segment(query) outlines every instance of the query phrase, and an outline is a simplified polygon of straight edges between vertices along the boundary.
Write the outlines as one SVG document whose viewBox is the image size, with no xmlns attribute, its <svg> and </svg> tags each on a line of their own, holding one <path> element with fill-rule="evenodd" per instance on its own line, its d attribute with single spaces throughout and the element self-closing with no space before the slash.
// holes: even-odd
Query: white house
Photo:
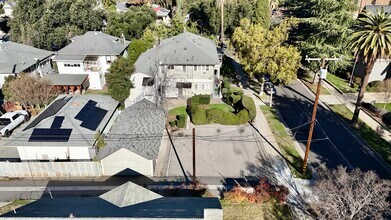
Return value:
<svg viewBox="0 0 391 220">
<path fill-rule="evenodd" d="M 89 74 L 89 79 L 90 89 L 98 90 L 103 88 L 106 82 L 105 80 L 105 76 L 112 62 L 120 56 L 127 56 L 127 52 L 126 50 L 130 42 L 124 39 L 124 37 L 119 38 L 103 33 L 95 31 L 90 31 L 81 36 L 76 36 L 71 39 L 72 41 L 69 45 L 58 51 L 54 59 L 57 64 L 59 74 Z"/>
<path fill-rule="evenodd" d="M 64 96 L 59 97 L 54 101 L 42 112 L 21 131 L 14 134 L 12 139 L 3 138 L 0 142 L 0 147 L 12 147 L 17 148 L 21 161 L 41 161 L 68 160 L 72 161 L 91 160 L 96 156 L 97 150 L 95 146 L 96 142 L 96 134 L 100 132 L 103 133 L 107 132 L 110 126 L 113 122 L 117 113 L 118 102 L 114 100 L 109 96 L 101 95 L 80 95 Z"/>
<path fill-rule="evenodd" d="M 100 159 L 105 171 L 105 175 L 137 175 L 141 174 L 147 176 L 153 176 L 156 162 L 162 143 L 162 139 L 166 120 L 165 117 L 164 109 L 158 107 L 153 103 L 144 99 L 122 111 L 106 138 L 106 146 L 98 152 L 97 159 Z"/>
<path fill-rule="evenodd" d="M 16 4 L 16 2 L 12 1 L 5 1 L 4 6 L 3 4 L 4 15 L 10 17 L 12 16 L 13 11 Z"/>
<path fill-rule="evenodd" d="M 0 87 L 3 87 L 5 77 L 12 75 L 16 75 L 23 72 L 30 74 L 33 76 L 42 77 L 52 71 L 50 60 L 54 52 L 39 49 L 26 45 L 16 43 L 9 41 L 0 41 Z"/>
<path fill-rule="evenodd" d="M 169 25 L 171 21 L 171 18 L 169 16 L 170 10 L 164 8 L 157 4 L 152 4 L 152 8 L 156 13 L 157 20 L 155 21 L 158 23 L 165 23 L 163 24 Z"/>
<path fill-rule="evenodd" d="M 127 102 L 127 106 L 144 97 L 154 101 L 156 94 L 163 95 L 168 98 L 189 97 L 198 94 L 203 94 L 218 95 L 218 88 L 220 85 L 220 71 L 221 63 L 215 42 L 211 40 L 201 36 L 187 32 L 175 36 L 161 41 L 159 45 L 148 50 L 139 57 L 135 64 L 136 71 L 131 77 L 134 87 Z"/>
</svg>

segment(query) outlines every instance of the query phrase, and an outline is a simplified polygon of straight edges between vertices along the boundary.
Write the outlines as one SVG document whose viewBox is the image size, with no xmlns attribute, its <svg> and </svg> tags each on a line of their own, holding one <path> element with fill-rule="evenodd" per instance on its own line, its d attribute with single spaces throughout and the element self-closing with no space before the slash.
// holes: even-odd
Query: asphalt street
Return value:
<svg viewBox="0 0 391 220">
<path fill-rule="evenodd" d="M 334 113 L 328 110 L 325 106 L 319 105 L 317 115 L 317 121 L 315 127 L 309 160 L 312 165 L 316 167 L 322 162 L 329 168 L 336 168 L 339 164 L 349 168 L 359 168 L 364 171 L 373 170 L 382 178 L 391 179 L 390 169 L 379 159 L 378 155 L 374 154 L 368 147 L 360 141 L 356 139 L 351 130 L 347 128 L 345 123 L 338 118 Z M 277 95 L 274 96 L 274 103 L 278 109 L 287 125 L 304 150 L 308 135 L 310 118 L 312 111 L 314 98 L 301 83 L 297 82 L 294 84 L 286 87 L 282 86 L 277 86 Z"/>
</svg>

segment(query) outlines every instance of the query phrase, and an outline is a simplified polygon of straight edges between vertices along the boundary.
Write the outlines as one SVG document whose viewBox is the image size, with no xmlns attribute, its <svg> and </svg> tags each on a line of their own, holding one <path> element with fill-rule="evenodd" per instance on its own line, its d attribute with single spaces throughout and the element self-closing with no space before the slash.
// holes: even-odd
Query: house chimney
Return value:
<svg viewBox="0 0 391 220">
<path fill-rule="evenodd" d="M 121 44 L 125 45 L 125 37 L 123 33 L 121 33 L 121 42 L 120 40 Z"/>
</svg>

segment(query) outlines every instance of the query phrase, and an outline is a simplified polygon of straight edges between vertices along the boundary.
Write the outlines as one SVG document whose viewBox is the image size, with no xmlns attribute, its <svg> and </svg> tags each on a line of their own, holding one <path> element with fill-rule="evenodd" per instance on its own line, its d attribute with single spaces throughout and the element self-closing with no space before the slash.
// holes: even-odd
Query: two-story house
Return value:
<svg viewBox="0 0 391 220">
<path fill-rule="evenodd" d="M 96 90 L 102 89 L 106 83 L 105 79 L 105 75 L 108 71 L 112 62 L 120 56 L 127 56 L 127 48 L 130 42 L 123 37 L 120 38 L 96 31 L 90 31 L 82 35 L 73 37 L 71 43 L 62 49 L 58 51 L 54 59 L 57 65 L 59 75 L 60 74 L 88 74 L 89 78 L 89 88 Z"/>
<path fill-rule="evenodd" d="M 42 77 L 52 71 L 50 60 L 54 53 L 50 51 L 43 50 L 30 46 L 9 41 L 0 41 L 0 89 L 4 83 L 5 77 L 12 75 L 16 75 L 21 73 L 25 73 L 29 74 L 33 76 Z"/>
<path fill-rule="evenodd" d="M 143 98 L 146 98 L 152 101 L 156 101 L 156 96 L 163 96 L 170 98 L 190 97 L 196 94 L 204 94 L 217 95 L 220 84 L 220 69 L 221 63 L 215 42 L 204 37 L 189 32 L 185 32 L 176 36 L 161 41 L 159 45 L 143 53 L 138 59 L 135 64 L 135 72 L 131 77 L 134 87 L 128 100 L 127 101 L 127 106 Z"/>
</svg>

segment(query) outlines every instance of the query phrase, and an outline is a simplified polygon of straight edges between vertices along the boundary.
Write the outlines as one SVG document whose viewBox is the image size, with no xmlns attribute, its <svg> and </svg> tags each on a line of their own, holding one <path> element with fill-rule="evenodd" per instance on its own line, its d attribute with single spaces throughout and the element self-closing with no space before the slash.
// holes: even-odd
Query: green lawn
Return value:
<svg viewBox="0 0 391 220">
<path fill-rule="evenodd" d="M 181 107 L 177 107 L 173 109 L 169 110 L 169 115 L 173 115 L 174 116 L 184 114 L 186 115 L 187 114 L 186 110 L 186 106 L 179 106 Z"/>
<path fill-rule="evenodd" d="M 330 105 L 331 109 L 346 121 L 361 138 L 374 150 L 389 164 L 391 165 L 391 147 L 389 143 L 382 138 L 381 137 L 377 132 L 373 130 L 367 125 L 363 122 L 361 120 L 357 126 L 358 127 L 352 125 L 351 120 L 353 116 L 353 113 L 343 105 Z"/>
<path fill-rule="evenodd" d="M 327 73 L 327 80 L 332 84 L 339 89 L 344 93 L 353 93 L 357 92 L 358 87 L 357 83 L 356 85 L 355 83 L 353 88 L 349 86 L 349 81 L 348 81 L 337 76 L 333 74 L 329 73 L 328 75 Z"/>
<path fill-rule="evenodd" d="M 306 76 L 302 77 L 304 84 L 306 84 L 307 88 L 308 86 L 309 88 L 312 92 L 316 94 L 317 89 L 317 85 L 319 84 L 316 83 L 312 84 L 313 79 L 311 79 L 313 78 L 309 76 Z M 330 92 L 322 86 L 321 89 L 321 95 L 330 95 Z"/>
<path fill-rule="evenodd" d="M 375 103 L 374 105 L 379 108 L 383 109 L 384 108 L 384 104 L 386 103 Z M 391 103 L 387 103 L 386 108 L 385 109 L 389 111 L 391 111 Z"/>
<path fill-rule="evenodd" d="M 251 203 L 247 202 L 237 203 L 232 202 L 226 199 L 220 200 L 223 210 L 223 216 L 224 220 L 245 220 L 249 219 L 254 220 L 274 220 L 272 219 L 279 220 L 288 220 L 292 219 L 291 214 L 289 208 L 285 205 L 279 205 L 272 202 L 262 203 L 264 204 L 256 203 Z"/>
<path fill-rule="evenodd" d="M 0 215 L 7 213 L 25 205 L 33 201 L 31 200 L 24 200 L 18 199 L 20 200 L 15 200 L 15 201 L 5 206 L 1 207 L 0 208 Z"/>
<path fill-rule="evenodd" d="M 101 90 L 88 90 L 83 93 L 84 94 L 93 94 L 104 95 L 108 95 L 108 91 L 105 89 Z"/>
<path fill-rule="evenodd" d="M 222 104 L 209 104 L 208 107 L 210 109 L 218 109 L 228 112 L 233 112 L 234 110 L 235 109 L 231 106 L 224 103 Z"/>
<path fill-rule="evenodd" d="M 274 136 L 281 150 L 281 152 L 284 156 L 290 163 L 288 163 L 292 173 L 295 177 L 304 178 L 311 178 L 311 174 L 307 173 L 304 177 L 300 173 L 303 161 L 301 157 L 294 147 L 293 141 L 290 135 L 286 131 L 284 126 L 281 122 L 277 114 L 274 109 L 268 106 L 261 106 L 261 109 L 265 116 L 271 129 Z"/>
</svg>

